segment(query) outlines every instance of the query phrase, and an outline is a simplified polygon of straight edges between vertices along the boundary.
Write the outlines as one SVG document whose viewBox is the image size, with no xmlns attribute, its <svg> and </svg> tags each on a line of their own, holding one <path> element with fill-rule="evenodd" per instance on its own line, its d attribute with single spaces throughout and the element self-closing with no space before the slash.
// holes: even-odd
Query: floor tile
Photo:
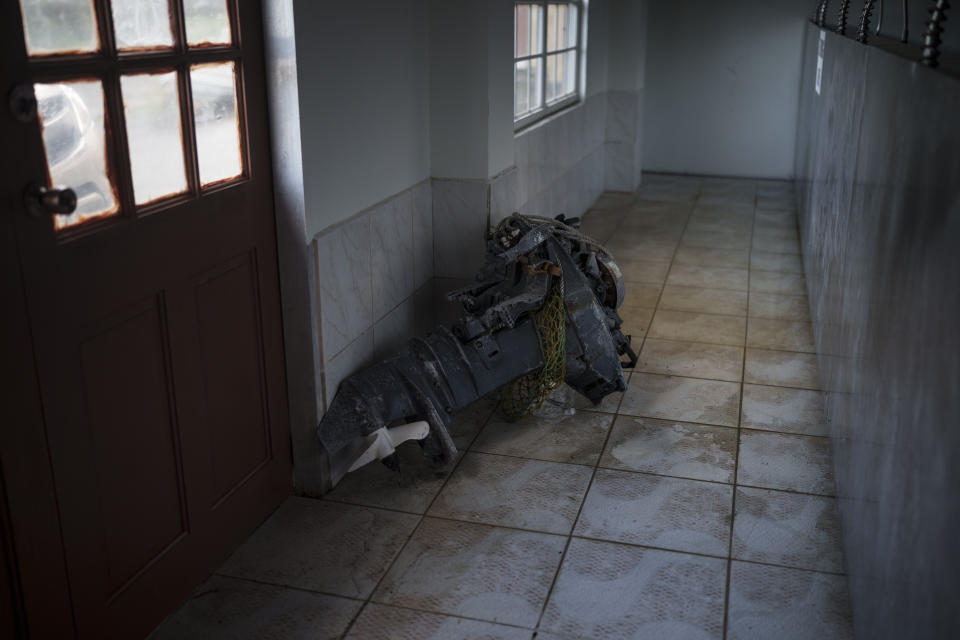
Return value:
<svg viewBox="0 0 960 640">
<path fill-rule="evenodd" d="M 803 273 L 803 268 L 801 257 L 796 254 L 773 253 L 761 251 L 752 251 L 751 256 L 750 265 L 752 269 L 778 272 Z"/>
<path fill-rule="evenodd" d="M 629 289 L 630 283 L 649 283 L 662 285 L 669 269 L 669 262 L 666 261 L 660 262 L 640 260 L 618 260 L 617 262 Z"/>
<path fill-rule="evenodd" d="M 711 267 L 741 268 L 746 269 L 749 265 L 749 249 L 721 249 L 705 247 L 680 246 L 675 255 L 674 264 L 690 264 Z"/>
<path fill-rule="evenodd" d="M 342 635 L 362 605 L 361 601 L 213 575 L 201 584 L 179 610 L 165 620 L 150 636 L 151 640 L 207 640 L 213 638 L 251 639 L 276 638 L 312 640 L 334 640 Z"/>
<path fill-rule="evenodd" d="M 423 514 L 445 482 L 453 465 L 436 466 L 424 455 L 421 447 L 416 442 L 406 442 L 396 448 L 400 463 L 399 471 L 393 471 L 378 461 L 374 461 L 355 471 L 348 473 L 326 497 L 336 501 Z"/>
<path fill-rule="evenodd" d="M 638 373 L 632 374 L 628 389 L 621 404 L 620 413 L 647 417 L 724 426 L 737 426 L 739 409 L 739 387 L 737 383 Z"/>
<path fill-rule="evenodd" d="M 733 487 L 729 485 L 621 471 L 599 469 L 593 481 L 574 530 L 574 535 L 662 548 L 671 550 L 725 556 L 728 552 Z"/>
<path fill-rule="evenodd" d="M 618 312 L 623 322 L 620 330 L 626 335 L 631 336 L 634 341 L 639 342 L 645 337 L 654 314 L 654 309 L 635 307 L 631 305 L 623 304 Z M 628 282 L 628 287 L 633 284 Z"/>
<path fill-rule="evenodd" d="M 663 234 L 651 238 L 651 233 L 644 233 L 638 229 L 632 229 L 621 225 L 616 231 L 612 239 L 605 244 L 606 248 L 618 263 L 638 261 L 661 262 L 669 263 L 672 258 L 679 240 L 679 232 L 675 237 L 671 237 L 672 234 Z"/>
<path fill-rule="evenodd" d="M 526 416 L 514 422 L 509 422 L 496 418 L 490 421 L 472 447 L 474 451 L 561 462 L 592 465 L 596 463 L 614 416 L 606 413 L 582 411 L 571 415 L 560 414 L 550 418 L 533 415 Z"/>
<path fill-rule="evenodd" d="M 811 389 L 819 389 L 819 380 L 816 355 L 811 354 L 746 348 L 744 382 L 750 383 Z"/>
<path fill-rule="evenodd" d="M 722 634 L 726 560 L 573 538 L 540 626 L 545 631 L 576 637 L 615 640 L 634 638 L 656 638 L 660 640 L 679 640 L 695 638 L 720 638 Z"/>
<path fill-rule="evenodd" d="M 613 192 L 608 191 L 601 194 L 590 208 L 597 209 L 608 209 L 622 207 L 626 206 L 634 202 L 636 198 L 633 194 L 629 193 Z"/>
<path fill-rule="evenodd" d="M 826 438 L 776 433 L 743 429 L 740 436 L 737 482 L 742 485 L 807 492 L 832 496 L 835 492 L 832 473 L 829 442 Z"/>
<path fill-rule="evenodd" d="M 809 307 L 806 295 L 789 295 L 759 292 L 751 292 L 749 297 L 748 314 L 751 317 L 771 318 L 795 321 L 810 321 Z"/>
<path fill-rule="evenodd" d="M 746 322 L 745 317 L 708 314 L 660 309 L 656 312 L 648 332 L 648 337 L 675 340 L 740 346 L 744 345 Z"/>
<path fill-rule="evenodd" d="M 801 250 L 798 238 L 795 232 L 791 234 L 787 234 L 780 232 L 763 232 L 759 231 L 754 233 L 752 244 L 753 249 L 759 251 L 800 254 Z"/>
<path fill-rule="evenodd" d="M 718 289 L 727 289 L 741 291 L 748 291 L 748 270 L 744 269 L 723 267 L 711 267 L 689 264 L 674 264 L 671 268 L 667 281 L 667 285 L 674 285 L 700 287 L 708 287 Z"/>
<path fill-rule="evenodd" d="M 742 250 L 748 250 L 750 247 L 750 236 L 739 234 L 728 234 L 704 232 L 697 233 L 684 233 L 679 244 L 678 248 L 691 247 L 703 247 L 723 249 Z"/>
<path fill-rule="evenodd" d="M 747 291 L 741 291 L 723 290 L 710 287 L 667 285 L 664 289 L 657 308 L 664 309 L 730 315 L 747 315 Z"/>
<path fill-rule="evenodd" d="M 418 522 L 419 516 L 306 498 L 289 497 L 277 510 L 218 570 L 218 574 L 346 596 L 364 598 L 371 592 Z"/>
<path fill-rule="evenodd" d="M 729 608 L 726 638 L 730 640 L 805 640 L 812 637 L 821 640 L 849 640 L 853 637 L 846 577 L 815 572 L 734 561 L 731 566 Z"/>
<path fill-rule="evenodd" d="M 749 560 L 798 568 L 840 573 L 844 570 L 839 515 L 835 498 L 760 489 L 737 487 L 732 551 L 734 559 Z"/>
<path fill-rule="evenodd" d="M 625 295 L 623 306 L 629 306 L 635 308 L 645 308 L 652 309 L 656 308 L 657 302 L 660 297 L 661 287 L 659 284 L 642 283 L 633 282 L 626 286 Z"/>
<path fill-rule="evenodd" d="M 584 411 L 608 413 L 616 413 L 618 409 L 623 396 L 623 392 L 614 392 L 604 397 L 598 405 L 594 405 L 590 400 L 581 394 L 571 389 L 569 391 L 569 398 L 565 405 L 570 406 L 578 411 Z M 634 339 L 632 347 L 638 350 L 642 341 Z M 629 375 L 629 370 L 624 372 Z"/>
<path fill-rule="evenodd" d="M 737 432 L 731 428 L 710 426 L 627 416 L 618 416 L 599 465 L 604 467 L 682 477 L 701 480 L 732 483 L 737 443 Z"/>
<path fill-rule="evenodd" d="M 566 537 L 426 517 L 411 538 L 372 598 L 376 602 L 529 627 L 536 624 L 566 544 Z"/>
<path fill-rule="evenodd" d="M 758 292 L 805 296 L 807 292 L 804 278 L 802 274 L 794 273 L 783 273 L 771 271 L 750 270 L 750 291 L 751 295 Z"/>
<path fill-rule="evenodd" d="M 450 435 L 458 449 L 466 449 L 489 419 L 495 413 L 499 400 L 499 393 L 494 392 L 478 400 L 464 409 L 455 416 L 449 429 Z"/>
<path fill-rule="evenodd" d="M 818 436 L 828 436 L 828 425 L 824 410 L 821 392 L 816 391 L 746 384 L 743 390 L 741 427 Z"/>
<path fill-rule="evenodd" d="M 560 534 L 566 534 L 570 532 L 592 475 L 592 467 L 469 452 L 464 458 L 430 509 L 429 514 L 480 523 L 508 526 Z"/>
<path fill-rule="evenodd" d="M 347 640 L 471 640 L 481 638 L 485 640 L 530 640 L 530 630 L 491 623 L 405 609 L 369 602 L 346 636 Z"/>
<path fill-rule="evenodd" d="M 796 206 L 791 204 L 768 202 L 762 206 L 758 205 L 755 215 L 755 219 L 757 223 L 769 222 L 789 224 L 796 230 L 798 218 L 796 212 Z"/>
<path fill-rule="evenodd" d="M 750 317 L 748 321 L 746 344 L 750 347 L 763 348 L 814 353 L 815 349 L 811 323 L 808 322 Z"/>
<path fill-rule="evenodd" d="M 743 348 L 732 346 L 663 340 L 648 338 L 644 343 L 636 369 L 643 372 L 740 382 L 743 362 Z"/>
</svg>

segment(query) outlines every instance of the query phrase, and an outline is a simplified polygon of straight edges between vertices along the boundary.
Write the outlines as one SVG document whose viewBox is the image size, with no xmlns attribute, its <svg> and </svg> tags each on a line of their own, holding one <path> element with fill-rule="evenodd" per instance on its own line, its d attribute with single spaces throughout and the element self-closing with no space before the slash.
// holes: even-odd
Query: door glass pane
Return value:
<svg viewBox="0 0 960 640">
<path fill-rule="evenodd" d="M 111 4 L 117 49 L 122 51 L 137 50 L 162 49 L 171 48 L 173 44 L 168 0 L 112 0 Z"/>
<path fill-rule="evenodd" d="M 36 84 L 35 89 L 50 182 L 51 186 L 72 188 L 76 193 L 78 204 L 75 212 L 69 216 L 54 215 L 55 227 L 60 230 L 86 221 L 115 214 L 119 208 L 114 185 L 107 164 L 103 90 L 99 79 L 50 84 Z"/>
<path fill-rule="evenodd" d="M 182 143 L 181 117 L 178 97 L 176 71 L 149 74 L 125 75 L 120 78 L 135 200 L 137 204 L 144 204 L 171 195 L 184 192 L 187 186 Z"/>
<path fill-rule="evenodd" d="M 183 5 L 188 45 L 193 46 L 230 45 L 232 41 L 229 21 L 227 11 L 227 0 L 184 0 Z"/>
<path fill-rule="evenodd" d="M 191 66 L 191 81 L 200 181 L 205 185 L 239 176 L 242 171 L 242 158 L 236 97 L 235 66 L 233 62 L 196 65 Z"/>
<path fill-rule="evenodd" d="M 92 0 L 21 0 L 21 4 L 27 50 L 29 55 L 34 56 L 42 55 L 88 53 L 98 51 L 100 46 Z"/>
</svg>

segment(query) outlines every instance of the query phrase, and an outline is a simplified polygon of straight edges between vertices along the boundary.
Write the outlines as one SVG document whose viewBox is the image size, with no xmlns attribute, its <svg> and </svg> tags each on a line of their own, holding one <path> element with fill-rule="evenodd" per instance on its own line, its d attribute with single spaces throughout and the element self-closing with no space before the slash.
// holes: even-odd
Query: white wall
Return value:
<svg viewBox="0 0 960 640">
<path fill-rule="evenodd" d="M 427 0 L 352 0 L 348 2 L 297 0 L 294 6 L 300 106 L 302 152 L 308 237 L 429 177 L 430 173 L 430 128 Z"/>
<path fill-rule="evenodd" d="M 649 14 L 645 93 L 643 161 L 644 170 L 716 175 L 791 178 L 794 174 L 794 150 L 804 26 L 815 5 L 808 0 L 725 0 L 651 0 Z"/>
</svg>

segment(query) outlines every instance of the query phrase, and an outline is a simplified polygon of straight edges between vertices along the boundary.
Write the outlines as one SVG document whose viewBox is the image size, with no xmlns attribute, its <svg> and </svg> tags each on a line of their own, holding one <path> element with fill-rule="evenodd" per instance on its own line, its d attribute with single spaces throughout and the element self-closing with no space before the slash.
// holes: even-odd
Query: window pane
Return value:
<svg viewBox="0 0 960 640">
<path fill-rule="evenodd" d="M 119 209 L 115 190 L 107 166 L 103 89 L 100 80 L 85 80 L 51 84 L 36 84 L 35 89 L 50 186 L 73 188 L 77 197 L 77 209 L 69 216 L 55 215 L 54 222 L 56 230 L 71 227 L 89 220 L 115 214 Z"/>
<path fill-rule="evenodd" d="M 562 84 L 564 95 L 570 95 L 576 91 L 576 51 L 566 51 L 563 55 L 565 59 L 564 64 L 564 75 Z"/>
<path fill-rule="evenodd" d="M 541 59 L 531 59 L 528 71 L 528 95 L 529 107 L 528 112 L 532 112 L 540 108 L 542 100 L 541 79 Z"/>
<path fill-rule="evenodd" d="M 27 51 L 31 56 L 55 54 L 86 53 L 98 51 L 100 46 L 92 0 L 21 0 L 22 13 Z"/>
<path fill-rule="evenodd" d="M 242 171 L 242 164 L 236 94 L 235 66 L 233 62 L 196 65 L 191 66 L 191 81 L 200 181 L 205 185 L 239 176 Z"/>
<path fill-rule="evenodd" d="M 559 95 L 560 91 L 558 84 L 558 71 L 562 65 L 561 54 L 553 54 L 546 57 L 546 100 L 549 104 Z"/>
<path fill-rule="evenodd" d="M 187 187 L 182 146 L 181 118 L 177 88 L 176 72 L 128 75 L 120 77 L 135 199 L 137 204 L 144 204 L 166 196 L 184 192 Z"/>
<path fill-rule="evenodd" d="M 515 119 L 528 111 L 528 77 L 527 72 L 529 65 L 529 61 L 526 60 L 515 63 L 515 85 L 514 89 L 515 101 L 514 115 Z"/>
<path fill-rule="evenodd" d="M 161 48 L 171 48 L 173 44 L 168 0 L 111 0 L 112 13 L 117 50 L 137 50 Z"/>
<path fill-rule="evenodd" d="M 530 40 L 532 44 L 531 54 L 537 54 L 542 53 L 543 49 L 543 7 L 539 5 L 534 5 L 531 12 L 530 29 Z"/>
<path fill-rule="evenodd" d="M 530 54 L 530 5 L 518 4 L 515 8 L 515 57 L 521 57 Z"/>
<path fill-rule="evenodd" d="M 564 29 L 564 35 L 562 48 L 568 48 L 577 46 L 578 13 L 578 9 L 576 5 L 567 5 L 567 20 Z"/>
<path fill-rule="evenodd" d="M 226 0 L 184 0 L 183 5 L 187 39 L 189 45 L 194 46 L 217 45 L 229 45 L 232 41 L 227 10 Z"/>
<path fill-rule="evenodd" d="M 549 4 L 547 7 L 547 23 L 546 27 L 547 31 L 547 51 L 552 51 L 557 49 L 557 15 L 559 5 L 555 4 Z"/>
</svg>

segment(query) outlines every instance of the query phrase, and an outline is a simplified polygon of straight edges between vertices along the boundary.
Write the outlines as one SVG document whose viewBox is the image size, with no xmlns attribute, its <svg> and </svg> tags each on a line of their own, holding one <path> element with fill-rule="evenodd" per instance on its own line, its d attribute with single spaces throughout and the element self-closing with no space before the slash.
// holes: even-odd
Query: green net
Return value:
<svg viewBox="0 0 960 640">
<path fill-rule="evenodd" d="M 544 363 L 543 368 L 518 379 L 504 389 L 500 405 L 505 418 L 509 421 L 515 421 L 539 408 L 547 397 L 565 379 L 565 317 L 566 317 L 562 277 L 556 277 L 544 305 L 537 311 L 532 314 Z"/>
</svg>

